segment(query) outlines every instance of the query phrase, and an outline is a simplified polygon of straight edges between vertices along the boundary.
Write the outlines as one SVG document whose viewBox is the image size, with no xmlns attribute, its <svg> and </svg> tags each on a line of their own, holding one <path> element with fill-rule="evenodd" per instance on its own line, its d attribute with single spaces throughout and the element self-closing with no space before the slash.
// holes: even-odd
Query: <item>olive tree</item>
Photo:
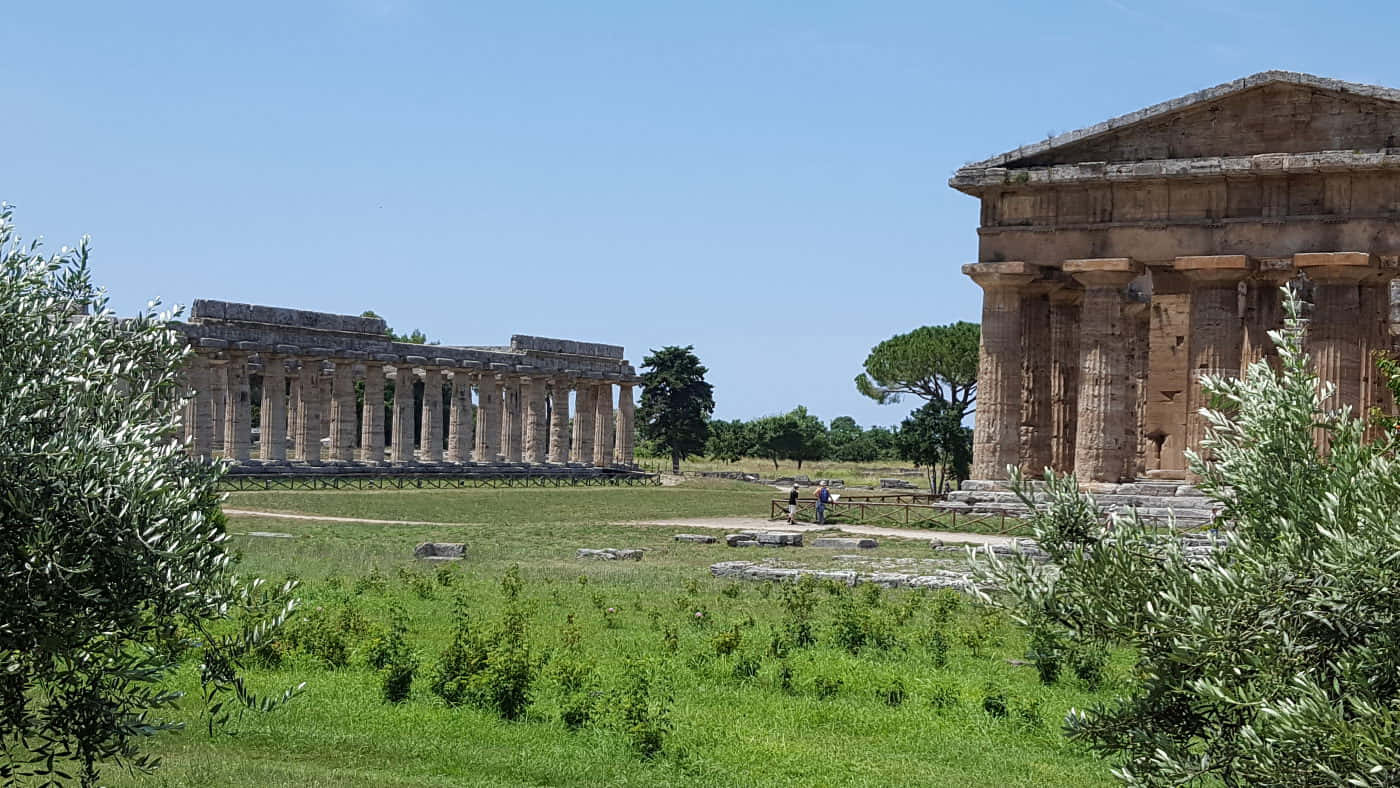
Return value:
<svg viewBox="0 0 1400 788">
<path fill-rule="evenodd" d="M 210 729 L 242 705 L 269 709 L 293 694 L 262 698 L 249 692 L 237 674 L 242 660 L 291 612 L 290 585 L 272 589 L 233 577 L 216 487 L 221 468 L 186 457 L 178 417 L 186 393 L 181 384 L 186 348 L 153 303 L 133 319 L 115 320 L 104 294 L 90 282 L 87 242 L 48 258 L 14 236 L 10 207 L 0 205 L 0 710 L 0 781 L 95 784 L 103 761 L 147 771 L 157 763 L 138 749 L 139 740 L 175 726 L 159 714 L 179 702 L 180 694 L 162 687 L 162 680 L 187 652 L 197 660 Z"/>
<path fill-rule="evenodd" d="M 1022 556 L 984 559 L 987 579 L 1004 590 L 987 598 L 1014 611 L 1042 652 L 1091 644 L 1129 648 L 1137 664 L 1115 699 L 1069 714 L 1067 732 L 1115 761 L 1115 774 L 1126 783 L 1144 785 L 1382 786 L 1400 780 L 1400 555 L 1400 473 L 1393 436 L 1368 445 L 1363 423 L 1347 410 L 1326 407 L 1332 384 L 1320 385 L 1302 348 L 1305 326 L 1297 298 L 1285 298 L 1286 328 L 1272 335 L 1279 351 L 1279 372 L 1260 361 L 1240 380 L 1205 376 L 1208 464 L 1193 454 L 1189 459 L 1205 493 L 1224 506 L 1215 548 L 1189 551 L 1175 533 L 1129 516 L 1102 523 L 1092 503 L 1067 476 L 1047 480 L 1048 507 L 1032 516 L 1031 528 L 1053 562 L 1041 565 Z"/>
</svg>

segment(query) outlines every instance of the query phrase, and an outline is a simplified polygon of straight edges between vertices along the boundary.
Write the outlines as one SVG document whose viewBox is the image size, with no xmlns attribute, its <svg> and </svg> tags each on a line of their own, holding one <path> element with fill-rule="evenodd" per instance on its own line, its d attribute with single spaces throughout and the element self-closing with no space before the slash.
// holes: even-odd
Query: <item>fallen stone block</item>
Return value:
<svg viewBox="0 0 1400 788">
<path fill-rule="evenodd" d="M 751 532 L 740 532 L 726 535 L 725 540 L 728 545 L 732 547 L 737 546 L 737 542 L 742 541 L 756 541 L 756 535 Z"/>
<path fill-rule="evenodd" d="M 712 544 L 717 542 L 716 537 L 710 535 L 692 534 L 676 534 L 673 541 L 706 544 Z"/>
<path fill-rule="evenodd" d="M 426 542 L 418 544 L 414 549 L 414 555 L 416 559 L 432 561 L 451 561 L 462 560 L 465 556 L 465 545 L 461 543 L 446 543 Z"/>
<path fill-rule="evenodd" d="M 744 547 L 757 547 L 761 545 L 760 541 L 748 539 L 741 539 L 730 543 L 730 546 L 743 548 Z"/>
<path fill-rule="evenodd" d="M 803 542 L 803 535 L 799 532 L 778 532 L 770 531 L 757 534 L 756 540 L 761 544 L 771 546 L 802 546 Z"/>
<path fill-rule="evenodd" d="M 812 541 L 810 546 L 816 548 L 849 549 L 875 549 L 879 543 L 873 538 L 818 537 Z"/>
<path fill-rule="evenodd" d="M 615 549 L 611 548 L 599 549 L 591 549 L 579 548 L 575 557 L 581 559 L 604 560 L 625 560 L 640 561 L 644 552 L 639 549 Z"/>
</svg>

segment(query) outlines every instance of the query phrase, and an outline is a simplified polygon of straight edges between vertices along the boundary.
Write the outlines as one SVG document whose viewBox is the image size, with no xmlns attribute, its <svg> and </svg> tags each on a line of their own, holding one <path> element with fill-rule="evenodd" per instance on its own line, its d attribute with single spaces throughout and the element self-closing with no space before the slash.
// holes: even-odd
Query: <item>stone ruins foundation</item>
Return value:
<svg viewBox="0 0 1400 788">
<path fill-rule="evenodd" d="M 1034 478 L 1046 467 L 1070 473 L 1102 494 L 1190 497 L 1192 490 L 1166 481 L 1186 479 L 1185 450 L 1198 448 L 1204 432 L 1199 376 L 1210 373 L 1234 376 L 1273 352 L 1265 332 L 1281 326 L 1280 284 L 1297 280 L 1313 305 L 1308 346 L 1321 377 L 1337 384 L 1334 405 L 1391 409 L 1389 395 L 1368 357 L 1391 346 L 1391 283 L 1400 273 L 1400 91 L 1287 72 L 1266 72 L 1202 91 L 962 167 L 949 185 L 981 200 L 978 262 L 962 267 L 984 292 L 972 496 L 995 489 L 1013 465 Z"/>
<path fill-rule="evenodd" d="M 388 339 L 384 320 L 219 301 L 195 300 L 189 321 L 171 326 L 185 335 L 195 352 L 186 368 L 192 396 L 185 412 L 186 436 L 193 455 L 234 460 L 236 473 L 314 468 L 319 474 L 381 468 L 490 471 L 479 466 L 531 466 L 564 468 L 627 469 L 633 467 L 634 387 L 639 380 L 618 346 L 516 335 L 507 347 L 460 347 L 403 343 Z M 254 391 L 260 392 L 257 424 L 252 421 Z M 382 405 L 357 408 L 357 386 L 363 389 L 363 402 Z M 392 407 L 384 407 L 386 386 L 393 387 Z"/>
</svg>

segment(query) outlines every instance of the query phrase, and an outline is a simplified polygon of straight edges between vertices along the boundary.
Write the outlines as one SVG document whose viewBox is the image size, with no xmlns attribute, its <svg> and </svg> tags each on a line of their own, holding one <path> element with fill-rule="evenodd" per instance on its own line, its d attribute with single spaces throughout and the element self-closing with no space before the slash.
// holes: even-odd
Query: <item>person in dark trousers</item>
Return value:
<svg viewBox="0 0 1400 788">
<path fill-rule="evenodd" d="M 794 484 L 791 489 L 788 498 L 788 504 L 787 511 L 789 524 L 794 524 L 799 494 L 798 486 Z"/>
<path fill-rule="evenodd" d="M 831 495 L 825 482 L 822 482 L 816 494 L 816 523 L 822 526 L 825 522 L 825 507 L 831 500 Z"/>
</svg>

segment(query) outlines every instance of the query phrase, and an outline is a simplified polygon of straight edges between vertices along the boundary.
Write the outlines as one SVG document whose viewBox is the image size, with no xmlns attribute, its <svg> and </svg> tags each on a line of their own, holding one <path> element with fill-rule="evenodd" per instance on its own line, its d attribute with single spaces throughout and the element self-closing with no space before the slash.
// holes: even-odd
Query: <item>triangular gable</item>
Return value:
<svg viewBox="0 0 1400 788">
<path fill-rule="evenodd" d="M 1086 162 L 1114 162 L 1342 150 L 1372 151 L 1400 147 L 1400 90 L 1338 81 L 1295 72 L 1267 71 L 1184 96 L 962 167 L 960 172 L 996 167 L 1039 167 Z"/>
</svg>

